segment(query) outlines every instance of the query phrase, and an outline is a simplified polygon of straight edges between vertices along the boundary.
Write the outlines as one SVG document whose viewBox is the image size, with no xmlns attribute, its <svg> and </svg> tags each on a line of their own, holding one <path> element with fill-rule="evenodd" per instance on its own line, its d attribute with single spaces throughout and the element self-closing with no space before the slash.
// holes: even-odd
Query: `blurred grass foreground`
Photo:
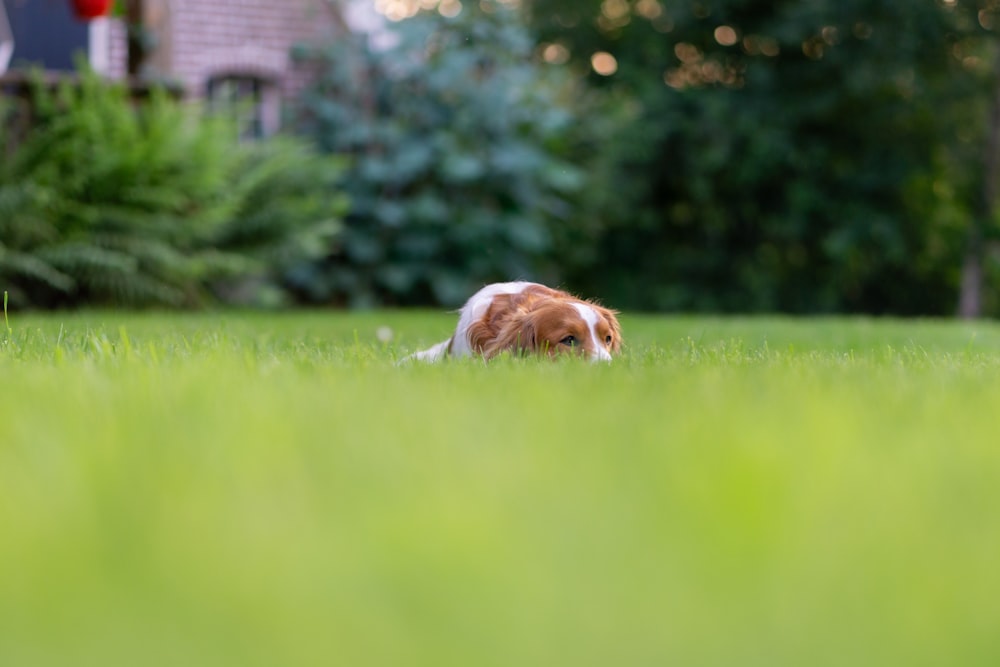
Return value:
<svg viewBox="0 0 1000 667">
<path fill-rule="evenodd" d="M 607 366 L 527 360 L 396 367 L 395 358 L 447 334 L 451 316 L 374 312 L 350 315 L 119 315 L 92 313 L 15 317 L 0 337 L 0 665 L 995 665 L 1000 655 L 996 631 L 1000 538 L 993 527 L 999 492 L 996 438 L 1000 327 L 990 323 L 624 317 L 630 345 L 626 355 Z"/>
</svg>

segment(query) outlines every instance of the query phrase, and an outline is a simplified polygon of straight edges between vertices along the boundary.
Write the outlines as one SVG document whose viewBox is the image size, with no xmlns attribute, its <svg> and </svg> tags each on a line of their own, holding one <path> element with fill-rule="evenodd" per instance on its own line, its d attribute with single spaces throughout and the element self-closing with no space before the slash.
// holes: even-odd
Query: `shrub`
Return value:
<svg viewBox="0 0 1000 667">
<path fill-rule="evenodd" d="M 344 184 L 353 205 L 329 259 L 300 269 L 296 277 L 304 292 L 314 299 L 332 299 L 357 305 L 436 303 L 457 304 L 483 282 L 520 278 L 559 281 L 573 249 L 584 249 L 595 228 L 581 203 L 587 191 L 588 172 L 578 158 L 582 144 L 596 134 L 576 110 L 590 104 L 561 68 L 539 64 L 533 56 L 534 44 L 513 12 L 496 7 L 490 12 L 468 10 L 449 20 L 432 11 L 393 25 L 394 45 L 377 49 L 360 37 L 343 37 L 321 48 L 302 51 L 301 57 L 315 59 L 320 74 L 315 84 L 304 94 L 301 107 L 302 128 L 325 150 L 354 156 Z"/>
<path fill-rule="evenodd" d="M 1000 229 L 983 211 L 984 161 L 990 103 L 996 91 L 996 4 L 960 0 L 907 4 L 889 0 L 817 0 L 810 2 L 582 2 L 578 0 L 535 0 L 521 3 L 540 38 L 563 46 L 571 63 L 583 69 L 597 50 L 613 53 L 619 65 L 614 77 L 590 76 L 591 84 L 633 100 L 638 116 L 609 146 L 617 207 L 609 208 L 607 234 L 600 245 L 604 271 L 592 272 L 618 308 L 724 312 L 778 311 L 796 313 L 855 312 L 904 315 L 944 315 L 954 312 L 964 254 L 977 217 L 987 238 Z M 999 265 L 987 256 L 983 270 L 996 271 Z"/>
<path fill-rule="evenodd" d="M 0 166 L 0 277 L 15 303 L 40 307 L 89 304 L 166 305 L 198 305 L 213 299 L 213 287 L 225 279 L 230 285 L 253 277 L 261 284 L 277 285 L 284 267 L 321 252 L 345 202 L 330 190 L 340 171 L 338 164 L 311 154 L 292 139 L 261 145 L 238 145 L 232 128 L 223 120 L 204 117 L 157 91 L 140 104 L 134 104 L 123 87 L 108 84 L 82 68 L 77 82 L 50 89 L 39 81 L 33 88 L 33 127 L 16 141 L 3 136 L 4 159 Z"/>
</svg>

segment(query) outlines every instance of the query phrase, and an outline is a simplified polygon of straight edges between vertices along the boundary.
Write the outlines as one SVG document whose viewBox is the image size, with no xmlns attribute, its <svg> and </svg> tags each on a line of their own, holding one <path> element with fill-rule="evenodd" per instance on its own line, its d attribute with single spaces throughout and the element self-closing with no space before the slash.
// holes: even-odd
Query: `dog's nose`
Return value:
<svg viewBox="0 0 1000 667">
<path fill-rule="evenodd" d="M 608 362 L 612 361 L 612 357 L 606 349 L 602 347 L 598 347 L 590 356 L 590 360 L 593 362 L 602 361 Z"/>
</svg>

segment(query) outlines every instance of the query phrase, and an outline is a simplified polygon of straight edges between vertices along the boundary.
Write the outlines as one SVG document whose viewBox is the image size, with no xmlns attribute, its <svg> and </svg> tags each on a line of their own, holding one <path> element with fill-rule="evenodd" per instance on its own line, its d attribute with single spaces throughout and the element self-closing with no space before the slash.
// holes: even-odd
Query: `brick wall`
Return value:
<svg viewBox="0 0 1000 667">
<path fill-rule="evenodd" d="M 122 79 L 126 76 L 127 62 L 126 33 L 124 24 L 116 19 L 106 19 L 106 25 L 99 28 L 106 31 L 106 41 L 102 40 L 92 47 L 91 59 L 92 65 L 95 58 L 93 51 L 95 46 L 105 51 L 103 63 L 104 69 L 99 71 L 114 79 Z M 98 21 L 94 21 L 92 29 L 92 40 L 94 40 L 94 30 L 98 28 Z"/>
<path fill-rule="evenodd" d="M 294 95 L 308 79 L 308 71 L 293 66 L 289 54 L 291 47 L 300 41 L 319 38 L 329 34 L 331 24 L 322 0 L 171 0 L 168 4 L 169 50 L 169 73 L 181 80 L 190 95 L 196 97 L 204 95 L 208 80 L 213 76 L 229 74 L 252 74 L 275 84 L 284 98 Z"/>
<path fill-rule="evenodd" d="M 208 82 L 213 76 L 236 75 L 254 75 L 273 85 L 283 100 L 291 99 L 308 80 L 309 72 L 291 62 L 289 53 L 292 46 L 303 41 L 328 38 L 332 32 L 333 23 L 323 0 L 146 0 L 146 21 L 156 32 L 159 45 L 150 64 L 154 70 L 180 82 L 189 98 L 197 99 L 205 95 Z M 108 63 L 105 74 L 120 79 L 125 73 L 125 30 L 120 21 L 110 20 L 108 28 Z"/>
</svg>

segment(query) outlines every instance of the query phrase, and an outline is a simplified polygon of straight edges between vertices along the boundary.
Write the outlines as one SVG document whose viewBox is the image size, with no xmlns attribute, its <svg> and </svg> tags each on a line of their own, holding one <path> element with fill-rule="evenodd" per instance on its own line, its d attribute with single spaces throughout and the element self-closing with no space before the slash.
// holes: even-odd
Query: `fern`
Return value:
<svg viewBox="0 0 1000 667">
<path fill-rule="evenodd" d="M 157 91 L 140 105 L 134 105 L 123 87 L 108 84 L 90 71 L 81 68 L 78 84 L 49 89 L 39 79 L 33 87 L 35 126 L 15 145 L 0 131 L 5 158 L 0 167 L 0 275 L 15 299 L 37 306 L 93 304 L 162 305 L 195 305 L 212 298 L 214 281 L 251 279 L 277 282 L 288 264 L 324 253 L 344 206 L 334 189 L 340 170 L 337 160 L 315 156 L 301 144 L 287 139 L 267 146 L 240 146 L 225 121 L 207 117 Z"/>
<path fill-rule="evenodd" d="M 61 271 L 54 265 L 35 255 L 8 250 L 0 244 L 0 275 L 7 281 L 17 284 L 25 280 L 32 281 L 37 281 L 53 291 L 65 293 L 71 292 L 75 286 L 75 281 L 70 274 Z"/>
<path fill-rule="evenodd" d="M 339 220 L 347 209 L 347 198 L 335 192 L 344 170 L 342 162 L 318 155 L 299 142 L 283 138 L 263 145 L 246 147 L 244 156 L 235 173 L 233 186 L 242 192 L 239 208 L 227 225 L 220 229 L 217 240 L 220 244 L 281 267 L 287 266 L 304 257 L 317 257 L 325 254 L 330 246 L 330 238 L 340 230 Z"/>
</svg>

